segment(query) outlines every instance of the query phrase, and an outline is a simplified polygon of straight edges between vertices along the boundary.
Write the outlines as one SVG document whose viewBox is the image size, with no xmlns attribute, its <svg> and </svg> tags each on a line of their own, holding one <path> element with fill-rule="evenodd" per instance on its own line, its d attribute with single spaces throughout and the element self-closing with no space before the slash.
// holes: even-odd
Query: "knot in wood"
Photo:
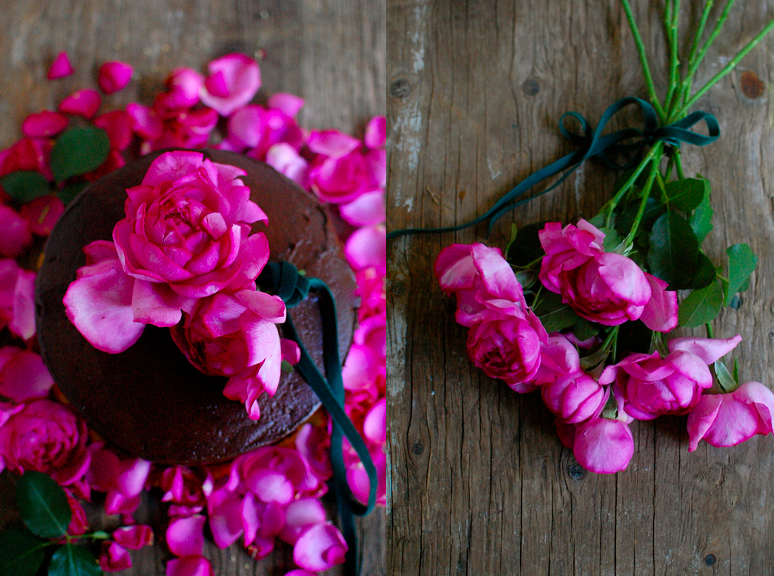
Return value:
<svg viewBox="0 0 774 576">
<path fill-rule="evenodd" d="M 410 94 L 412 89 L 411 85 L 408 79 L 404 78 L 398 78 L 390 84 L 390 95 L 394 97 L 394 98 L 403 99 L 407 98 Z"/>
<path fill-rule="evenodd" d="M 414 444 L 413 449 L 413 453 L 416 455 L 420 455 L 422 454 L 424 450 L 424 445 L 420 442 L 418 442 Z"/>
<path fill-rule="evenodd" d="M 585 469 L 578 463 L 568 465 L 568 472 L 571 478 L 578 481 L 584 477 L 585 473 Z"/>
</svg>

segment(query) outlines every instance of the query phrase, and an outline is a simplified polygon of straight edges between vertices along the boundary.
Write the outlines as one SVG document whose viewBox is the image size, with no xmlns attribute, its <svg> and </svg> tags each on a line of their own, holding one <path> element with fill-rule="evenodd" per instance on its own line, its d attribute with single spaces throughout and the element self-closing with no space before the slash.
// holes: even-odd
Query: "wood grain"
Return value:
<svg viewBox="0 0 774 576">
<path fill-rule="evenodd" d="M 388 570 L 394 575 L 550 575 L 774 574 L 770 558 L 774 540 L 774 496 L 771 485 L 774 438 L 758 437 L 730 450 L 703 445 L 688 455 L 684 416 L 634 424 L 636 452 L 627 470 L 616 475 L 596 475 L 582 470 L 555 435 L 553 420 L 537 395 L 519 395 L 474 368 L 465 354 L 466 329 L 454 323 L 454 302 L 440 293 L 431 268 L 440 248 L 453 242 L 504 245 L 511 220 L 521 225 L 540 220 L 572 221 L 593 216 L 609 196 L 616 175 L 593 161 L 580 169 L 561 188 L 505 217 L 487 240 L 484 227 L 451 234 L 396 239 L 388 245 L 388 503 Z M 555 125 L 562 113 L 575 109 L 595 124 L 606 107 L 626 95 L 646 96 L 634 44 L 619 2 L 574 0 L 520 1 L 389 0 L 388 5 L 388 220 L 390 229 L 459 224 L 480 215 L 518 181 L 570 151 Z M 771 386 L 774 363 L 774 213 L 774 114 L 770 105 L 774 52 L 774 37 L 769 37 L 729 76 L 704 97 L 697 108 L 717 115 L 723 135 L 707 148 L 685 148 L 684 163 L 690 173 L 699 173 L 712 180 L 715 228 L 704 247 L 715 261 L 731 243 L 748 242 L 762 259 L 739 309 L 725 309 L 716 325 L 716 335 L 743 335 L 738 354 L 744 380 L 759 380 Z M 763 2 L 738 3 L 700 72 L 696 87 L 712 77 L 774 14 Z M 635 0 L 635 10 L 661 95 L 666 85 L 662 2 Z M 681 30 L 697 26 L 701 2 L 683 2 Z"/>
<path fill-rule="evenodd" d="M 127 89 L 103 99 L 103 111 L 138 100 L 149 104 L 169 71 L 178 65 L 202 69 L 210 59 L 235 50 L 259 58 L 265 91 L 297 93 L 307 100 L 299 121 L 304 128 L 333 128 L 360 134 L 367 120 L 385 111 L 385 0 L 354 3 L 343 0 L 132 0 L 75 0 L 19 2 L 0 0 L 0 146 L 7 146 L 20 137 L 20 125 L 28 113 L 55 108 L 60 100 L 75 89 L 94 86 L 95 70 L 104 60 L 121 59 L 135 66 L 135 79 Z M 292 563 L 292 550 L 286 546 L 261 562 L 253 562 L 238 545 L 222 551 L 209 542 L 205 551 L 218 575 L 283 575 Z M 360 523 L 363 574 L 385 574 L 384 510 L 379 510 Z M 169 556 L 162 542 L 153 547 L 131 553 L 135 567 L 125 572 L 126 576 L 164 574 L 164 562 Z M 146 495 L 136 520 L 152 524 L 158 537 L 164 536 L 165 525 L 157 494 Z M 54 82 L 46 82 L 45 75 L 53 56 L 66 49 L 77 71 L 74 76 Z M 7 522 L 12 504 L 12 479 L 6 474 L 0 477 L 0 502 Z M 93 522 L 109 524 L 116 520 L 102 518 L 92 510 Z"/>
</svg>

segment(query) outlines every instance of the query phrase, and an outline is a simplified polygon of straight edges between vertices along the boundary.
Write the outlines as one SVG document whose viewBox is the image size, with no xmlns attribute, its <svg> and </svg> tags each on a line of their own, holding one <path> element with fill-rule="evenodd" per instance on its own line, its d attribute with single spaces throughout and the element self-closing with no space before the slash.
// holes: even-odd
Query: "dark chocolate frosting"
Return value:
<svg viewBox="0 0 774 576">
<path fill-rule="evenodd" d="M 68 208 L 55 227 L 44 249 L 44 260 L 36 281 L 36 320 L 41 353 L 60 390 L 96 431 L 110 444 L 131 455 L 160 463 L 192 465 L 225 461 L 251 449 L 276 442 L 289 435 L 319 407 L 319 401 L 298 372 L 283 373 L 275 396 L 261 395 L 259 399 L 261 418 L 251 422 L 242 403 L 225 398 L 222 392 L 227 378 L 206 376 L 192 366 L 171 339 L 169 329 L 147 326 L 138 342 L 121 354 L 108 354 L 95 349 L 67 319 L 62 299 L 78 268 L 86 264 L 82 248 L 93 240 L 111 240 L 113 227 L 124 215 L 125 189 L 139 184 L 157 153 L 123 167 L 91 184 Z M 355 320 L 353 275 L 343 256 L 335 231 L 342 223 L 305 191 L 267 165 L 238 154 L 221 151 L 204 151 L 205 156 L 216 162 L 238 166 L 248 173 L 242 179 L 252 192 L 251 197 L 267 214 L 270 225 L 256 224 L 252 229 L 267 234 L 272 260 L 287 260 L 312 277 L 322 278 L 336 295 L 340 354 L 343 359 L 350 345 Z M 288 311 L 310 355 L 322 371 L 322 329 L 316 297 L 313 292 L 305 301 Z"/>
</svg>

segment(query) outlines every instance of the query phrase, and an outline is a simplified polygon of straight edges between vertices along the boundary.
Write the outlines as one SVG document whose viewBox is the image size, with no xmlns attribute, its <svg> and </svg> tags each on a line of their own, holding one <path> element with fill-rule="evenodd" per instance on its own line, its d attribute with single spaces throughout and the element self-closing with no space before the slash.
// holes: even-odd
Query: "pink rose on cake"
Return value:
<svg viewBox="0 0 774 576">
<path fill-rule="evenodd" d="M 64 298 L 68 316 L 83 335 L 98 349 L 112 353 L 122 352 L 137 341 L 146 323 L 161 327 L 175 326 L 181 319 L 183 310 L 190 310 L 197 299 L 223 291 L 231 293 L 246 289 L 255 289 L 253 282 L 269 258 L 268 242 L 263 232 L 249 235 L 251 223 L 268 220 L 262 210 L 249 199 L 250 191 L 238 177 L 246 173 L 236 167 L 210 162 L 199 153 L 177 151 L 164 154 L 155 159 L 140 185 L 127 190 L 126 217 L 117 223 L 113 232 L 113 243 L 98 240 L 86 247 L 87 265 L 79 270 L 77 280 L 71 284 Z"/>
<path fill-rule="evenodd" d="M 678 320 L 677 294 L 673 291 L 665 291 L 667 283 L 641 270 L 637 264 L 626 256 L 611 252 L 605 252 L 603 247 L 604 233 L 586 221 L 580 220 L 577 226 L 570 224 L 563 228 L 559 222 L 548 222 L 538 236 L 546 255 L 542 261 L 539 277 L 545 288 L 562 296 L 562 300 L 583 318 L 608 326 L 620 325 L 627 321 L 641 319 L 651 330 L 666 332 L 676 327 Z"/>
</svg>

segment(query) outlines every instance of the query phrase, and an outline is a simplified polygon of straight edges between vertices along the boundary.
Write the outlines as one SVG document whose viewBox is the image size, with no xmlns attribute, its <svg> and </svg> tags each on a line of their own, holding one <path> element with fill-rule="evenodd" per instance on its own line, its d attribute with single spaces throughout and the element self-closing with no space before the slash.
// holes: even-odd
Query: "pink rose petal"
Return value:
<svg viewBox="0 0 774 576">
<path fill-rule="evenodd" d="M 289 117 L 294 118 L 304 105 L 304 99 L 289 93 L 276 93 L 268 98 L 268 107 L 270 108 L 279 110 Z"/>
<path fill-rule="evenodd" d="M 626 469 L 633 454 L 634 448 L 633 438 L 628 425 L 620 420 L 610 420 L 603 418 L 596 418 L 585 425 L 576 429 L 573 451 L 578 462 L 586 469 L 596 473 L 613 473 Z"/>
<path fill-rule="evenodd" d="M 134 120 L 132 116 L 123 110 L 116 110 L 96 117 L 93 122 L 95 126 L 103 129 L 107 132 L 110 142 L 111 149 L 121 151 L 125 150 L 131 143 L 133 135 L 133 130 Z"/>
<path fill-rule="evenodd" d="M 177 556 L 194 556 L 202 554 L 204 542 L 203 530 L 206 519 L 204 515 L 195 515 L 185 518 L 175 519 L 170 523 L 166 533 L 166 542 L 171 552 Z"/>
<path fill-rule="evenodd" d="M 178 558 L 168 561 L 166 568 L 166 576 L 214 576 L 214 572 L 209 561 L 204 556 L 193 556 L 191 557 Z"/>
<path fill-rule="evenodd" d="M 207 106 L 214 109 L 222 116 L 228 117 L 236 110 L 249 102 L 254 97 L 261 85 L 261 77 L 258 65 L 254 60 L 242 54 L 232 53 L 212 61 L 208 65 L 209 74 L 201 93 L 201 101 Z"/>
<path fill-rule="evenodd" d="M 47 73 L 47 77 L 49 80 L 53 80 L 69 76 L 74 73 L 74 69 L 71 64 L 67 52 L 60 52 L 54 59 Z"/>
<path fill-rule="evenodd" d="M 370 120 L 366 128 L 364 140 L 365 143 L 368 148 L 375 149 L 384 148 L 386 144 L 386 117 L 382 116 L 376 116 Z"/>
<path fill-rule="evenodd" d="M 101 65 L 98 72 L 98 84 L 100 88 L 104 93 L 109 95 L 122 89 L 130 82 L 133 71 L 133 67 L 128 64 L 120 61 L 110 61 Z"/>
<path fill-rule="evenodd" d="M 146 546 L 153 545 L 154 539 L 154 535 L 150 526 L 146 525 L 134 525 L 132 526 L 124 526 L 120 527 L 113 532 L 112 536 L 115 541 L 125 547 L 131 549 L 140 549 Z"/>
<path fill-rule="evenodd" d="M 375 225 L 361 228 L 351 235 L 345 246 L 345 254 L 350 265 L 356 270 L 360 270 L 369 267 L 376 267 L 383 275 L 386 270 L 386 228 L 382 225 Z"/>
<path fill-rule="evenodd" d="M 314 572 L 319 572 L 327 570 L 343 562 L 348 548 L 344 538 L 336 527 L 331 524 L 318 524 L 305 531 L 294 545 L 293 557 L 296 564 L 302 568 Z"/>
<path fill-rule="evenodd" d="M 18 213 L 9 206 L 0 205 L 0 228 L 3 232 L 0 235 L 0 256 L 15 258 L 21 254 L 32 242 L 32 236 L 30 228 L 26 220 Z"/>
<path fill-rule="evenodd" d="M 354 226 L 367 226 L 384 222 L 386 218 L 385 193 L 381 190 L 374 190 L 376 191 L 364 193 L 351 202 L 340 205 L 340 211 L 342 216 L 346 221 Z"/>
<path fill-rule="evenodd" d="M 22 131 L 27 137 L 34 138 L 50 138 L 60 133 L 67 127 L 68 121 L 67 117 L 61 114 L 45 110 L 39 113 L 29 115 L 24 121 L 22 125 Z"/>
<path fill-rule="evenodd" d="M 20 214 L 27 222 L 32 233 L 39 236 L 46 237 L 50 234 L 54 226 L 64 211 L 64 205 L 58 197 L 53 195 L 48 195 L 36 198 L 30 202 L 25 204 L 21 207 Z"/>
<path fill-rule="evenodd" d="M 131 557 L 126 549 L 120 545 L 114 542 L 106 543 L 107 547 L 99 559 L 100 568 L 105 572 L 118 572 L 132 567 Z"/>
<path fill-rule="evenodd" d="M 0 349 L 0 354 L 11 351 L 12 355 L 4 360 L 0 359 L 1 364 L 0 371 L 0 393 L 18 403 L 28 402 L 35 399 L 46 397 L 54 382 L 41 357 L 34 352 L 21 350 L 11 347 Z"/>
<path fill-rule="evenodd" d="M 70 95 L 61 102 L 58 109 L 61 113 L 77 115 L 90 119 L 96 114 L 101 104 L 101 97 L 97 91 L 90 89 L 82 89 Z"/>
</svg>

